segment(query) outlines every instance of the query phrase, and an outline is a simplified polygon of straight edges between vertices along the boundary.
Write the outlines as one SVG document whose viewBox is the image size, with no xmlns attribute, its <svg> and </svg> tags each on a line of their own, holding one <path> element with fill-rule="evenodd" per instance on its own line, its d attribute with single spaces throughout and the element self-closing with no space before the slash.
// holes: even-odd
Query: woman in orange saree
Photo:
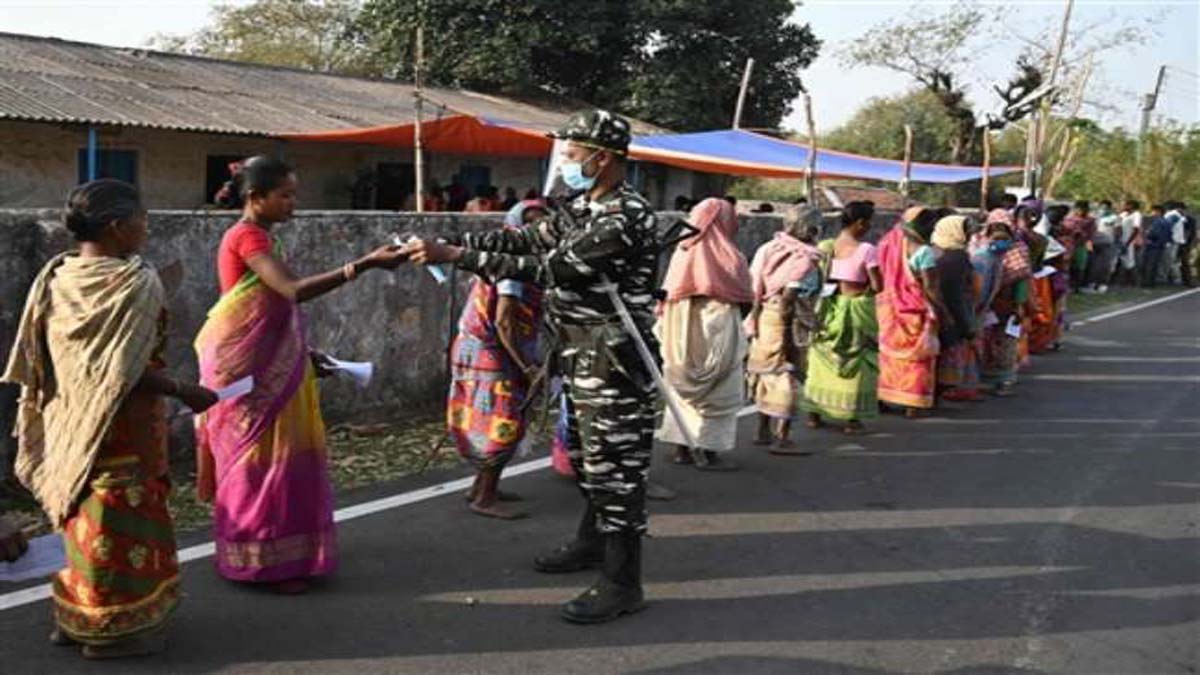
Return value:
<svg viewBox="0 0 1200 675">
<path fill-rule="evenodd" d="M 1048 237 L 1036 231 L 1034 227 L 1041 214 L 1026 207 L 1019 211 L 1019 217 L 1014 217 L 1014 225 L 1017 238 L 1028 249 L 1033 275 L 1028 281 L 1028 297 L 1025 314 L 1022 322 L 1023 330 L 1019 343 L 1019 357 L 1022 368 L 1030 365 L 1029 355 L 1047 352 L 1061 337 L 1061 326 L 1060 308 L 1055 291 L 1055 285 L 1061 281 L 1065 283 L 1069 270 L 1063 269 L 1049 275 L 1038 276 L 1045 266 L 1054 264 L 1048 262 L 1052 245 L 1061 251 L 1062 247 Z M 1053 205 L 1045 212 L 1053 227 L 1055 222 Z"/>
<path fill-rule="evenodd" d="M 224 198 L 244 201 L 243 219 L 226 232 L 217 254 L 222 293 L 195 341 L 203 384 L 216 390 L 251 376 L 254 388 L 249 393 L 220 402 L 197 421 L 198 455 L 198 486 L 202 498 L 213 500 L 217 571 L 224 577 L 237 581 L 274 583 L 280 592 L 293 593 L 307 591 L 307 579 L 332 573 L 337 565 L 332 489 L 327 470 L 327 450 L 316 379 L 324 357 L 309 351 L 299 303 L 320 296 L 356 278 L 364 270 L 397 267 L 404 259 L 400 246 L 386 246 L 337 270 L 301 279 L 291 274 L 270 236 L 271 227 L 290 218 L 295 204 L 296 178 L 290 166 L 275 158 L 255 157 L 235 166 L 234 179 L 224 192 Z"/>
<path fill-rule="evenodd" d="M 875 298 L 879 329 L 879 372 L 878 393 L 880 401 L 904 408 L 910 417 L 934 407 L 936 395 L 936 364 L 939 351 L 939 318 L 947 315 L 941 299 L 934 252 L 928 243 L 938 217 L 936 211 L 914 206 L 904 214 L 903 221 L 885 235 L 879 245 L 879 264 L 884 283 L 883 291 Z"/>
</svg>

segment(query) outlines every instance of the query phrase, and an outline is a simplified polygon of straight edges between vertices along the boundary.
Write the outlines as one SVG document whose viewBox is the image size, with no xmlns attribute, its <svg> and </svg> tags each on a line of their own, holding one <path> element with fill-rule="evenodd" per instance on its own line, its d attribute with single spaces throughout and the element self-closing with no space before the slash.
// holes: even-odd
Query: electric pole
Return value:
<svg viewBox="0 0 1200 675">
<path fill-rule="evenodd" d="M 1141 124 L 1140 127 L 1140 135 L 1144 136 L 1149 131 L 1151 122 L 1151 115 L 1156 107 L 1157 103 L 1165 77 L 1166 66 L 1164 65 L 1159 68 L 1153 93 L 1147 94 L 1143 97 Z"/>
</svg>

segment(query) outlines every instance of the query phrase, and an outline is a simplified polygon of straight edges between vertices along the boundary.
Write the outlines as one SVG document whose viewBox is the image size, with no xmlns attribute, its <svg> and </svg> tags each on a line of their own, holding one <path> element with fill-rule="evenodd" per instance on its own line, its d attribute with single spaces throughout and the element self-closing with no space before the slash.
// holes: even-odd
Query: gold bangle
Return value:
<svg viewBox="0 0 1200 675">
<path fill-rule="evenodd" d="M 346 281 L 353 281 L 357 276 L 357 271 L 355 263 L 351 262 L 345 264 L 343 268 L 343 275 Z"/>
</svg>

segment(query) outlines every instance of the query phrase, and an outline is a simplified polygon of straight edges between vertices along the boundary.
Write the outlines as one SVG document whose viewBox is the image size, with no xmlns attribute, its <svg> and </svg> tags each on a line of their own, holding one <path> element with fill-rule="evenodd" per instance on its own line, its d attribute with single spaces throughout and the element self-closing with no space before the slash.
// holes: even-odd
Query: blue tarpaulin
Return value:
<svg viewBox="0 0 1200 675">
<path fill-rule="evenodd" d="M 743 130 L 732 129 L 697 133 L 635 136 L 630 152 L 632 159 L 658 162 L 695 170 L 730 174 L 787 178 L 802 178 L 807 170 L 809 150 L 807 146 Z M 900 182 L 903 178 L 903 162 L 817 149 L 816 176 Z M 913 162 L 911 166 L 911 181 L 926 183 L 954 183 L 981 179 L 983 167 L 930 164 Z M 1021 167 L 999 166 L 990 168 L 989 174 L 994 177 L 1020 171 Z"/>
</svg>

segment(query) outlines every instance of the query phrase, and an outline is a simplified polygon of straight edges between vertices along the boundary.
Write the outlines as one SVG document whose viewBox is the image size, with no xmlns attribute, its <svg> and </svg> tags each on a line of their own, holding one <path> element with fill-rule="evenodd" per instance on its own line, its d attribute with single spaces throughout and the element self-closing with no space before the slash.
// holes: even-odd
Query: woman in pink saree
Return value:
<svg viewBox="0 0 1200 675">
<path fill-rule="evenodd" d="M 875 298 L 879 329 L 879 374 L 878 393 L 880 401 L 904 408 L 910 417 L 933 407 L 935 403 L 939 318 L 947 315 L 940 297 L 934 250 L 927 244 L 938 217 L 936 211 L 914 206 L 904 214 L 903 221 L 885 235 L 879 243 L 879 263 L 884 282 L 883 291 Z"/>
<path fill-rule="evenodd" d="M 222 294 L 196 339 L 202 384 L 216 391 L 249 376 L 254 379 L 252 392 L 217 403 L 197 420 L 198 489 L 202 498 L 213 500 L 217 572 L 234 581 L 274 583 L 280 592 L 304 592 L 308 578 L 329 574 L 337 568 L 336 535 L 332 516 L 333 494 L 327 470 L 327 450 L 316 379 L 324 358 L 310 351 L 304 333 L 304 319 L 298 304 L 333 290 L 367 270 L 396 268 L 404 259 L 400 246 L 386 246 L 339 269 L 307 278 L 296 278 L 282 261 L 269 229 L 291 217 L 295 205 L 296 179 L 292 169 L 280 160 L 259 156 L 234 167 L 234 178 L 221 195 L 226 202 L 243 201 L 243 218 L 226 232 L 217 255 Z"/>
</svg>

